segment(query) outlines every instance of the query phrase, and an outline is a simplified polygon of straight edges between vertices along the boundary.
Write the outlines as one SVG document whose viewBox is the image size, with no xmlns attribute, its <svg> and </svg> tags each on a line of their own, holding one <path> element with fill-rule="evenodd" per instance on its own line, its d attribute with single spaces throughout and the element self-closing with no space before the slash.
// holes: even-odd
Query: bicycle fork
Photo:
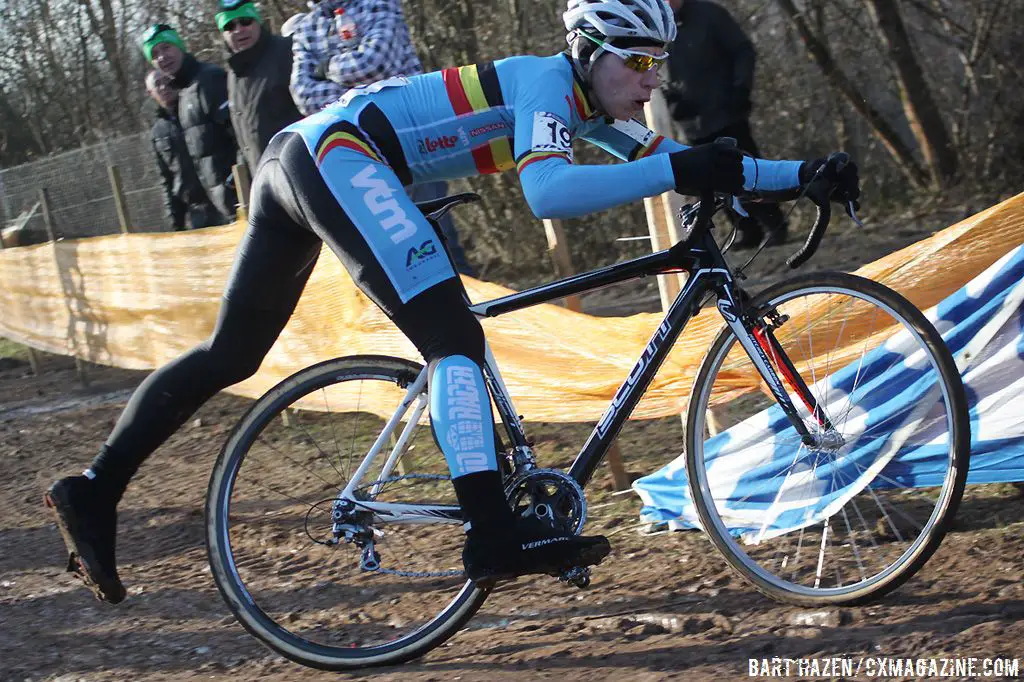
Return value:
<svg viewBox="0 0 1024 682">
<path fill-rule="evenodd" d="M 822 434 L 836 434 L 835 428 L 775 336 L 774 331 L 787 321 L 788 317 L 773 309 L 763 314 L 752 316 L 745 310 L 739 310 L 731 295 L 718 297 L 717 305 L 718 309 L 776 400 L 805 445 L 812 447 L 821 445 L 820 439 L 811 434 L 790 397 L 790 391 L 801 401 L 817 424 Z"/>
</svg>

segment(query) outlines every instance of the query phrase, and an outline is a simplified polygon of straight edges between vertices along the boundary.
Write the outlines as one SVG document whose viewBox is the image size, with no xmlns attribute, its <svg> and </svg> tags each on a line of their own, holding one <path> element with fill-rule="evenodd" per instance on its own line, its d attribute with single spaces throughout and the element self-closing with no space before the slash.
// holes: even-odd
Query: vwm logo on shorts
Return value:
<svg viewBox="0 0 1024 682">
<path fill-rule="evenodd" d="M 374 177 L 376 170 L 372 165 L 366 165 L 361 171 L 352 178 L 351 183 L 354 188 L 365 190 L 363 201 L 372 213 L 379 218 L 380 227 L 387 231 L 392 242 L 397 244 L 415 235 L 417 231 L 417 225 L 410 221 L 393 195 L 403 190 L 391 188 L 385 179 Z"/>
</svg>

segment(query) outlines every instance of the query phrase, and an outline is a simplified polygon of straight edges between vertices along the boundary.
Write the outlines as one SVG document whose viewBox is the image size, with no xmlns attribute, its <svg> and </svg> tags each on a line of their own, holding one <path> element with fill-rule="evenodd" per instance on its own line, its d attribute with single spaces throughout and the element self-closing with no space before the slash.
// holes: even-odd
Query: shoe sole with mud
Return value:
<svg viewBox="0 0 1024 682">
<path fill-rule="evenodd" d="M 65 494 L 59 489 L 52 488 L 44 494 L 44 501 L 47 507 L 53 510 L 60 533 L 69 552 L 69 557 L 67 571 L 73 573 L 79 577 L 87 588 L 91 590 L 97 599 L 113 604 L 119 603 L 125 599 L 126 591 L 119 579 L 110 579 L 98 568 L 99 564 L 91 547 L 87 544 L 79 544 L 75 538 L 77 527 L 68 511 L 71 505 Z"/>
</svg>

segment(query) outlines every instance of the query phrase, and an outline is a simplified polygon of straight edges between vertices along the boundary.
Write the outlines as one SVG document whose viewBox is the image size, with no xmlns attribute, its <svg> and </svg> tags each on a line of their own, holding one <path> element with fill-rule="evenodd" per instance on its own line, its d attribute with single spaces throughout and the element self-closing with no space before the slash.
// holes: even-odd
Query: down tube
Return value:
<svg viewBox="0 0 1024 682">
<path fill-rule="evenodd" d="M 655 332 L 628 376 L 617 391 L 610 405 L 598 423 L 568 472 L 582 485 L 586 485 L 623 425 L 645 392 L 681 332 L 691 318 L 701 296 L 714 285 L 708 279 L 717 278 L 718 270 L 697 270 L 691 277 L 670 308 L 664 320 Z"/>
</svg>

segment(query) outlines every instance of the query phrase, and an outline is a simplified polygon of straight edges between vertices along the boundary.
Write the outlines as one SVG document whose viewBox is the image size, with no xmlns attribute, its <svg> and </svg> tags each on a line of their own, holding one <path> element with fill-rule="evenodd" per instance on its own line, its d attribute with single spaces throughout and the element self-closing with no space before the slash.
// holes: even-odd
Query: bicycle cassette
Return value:
<svg viewBox="0 0 1024 682">
<path fill-rule="evenodd" d="M 536 516 L 553 527 L 579 535 L 584 525 L 587 508 L 583 490 L 575 479 L 559 470 L 536 468 L 516 477 L 506 485 L 506 496 L 515 513 L 521 516 Z"/>
</svg>

